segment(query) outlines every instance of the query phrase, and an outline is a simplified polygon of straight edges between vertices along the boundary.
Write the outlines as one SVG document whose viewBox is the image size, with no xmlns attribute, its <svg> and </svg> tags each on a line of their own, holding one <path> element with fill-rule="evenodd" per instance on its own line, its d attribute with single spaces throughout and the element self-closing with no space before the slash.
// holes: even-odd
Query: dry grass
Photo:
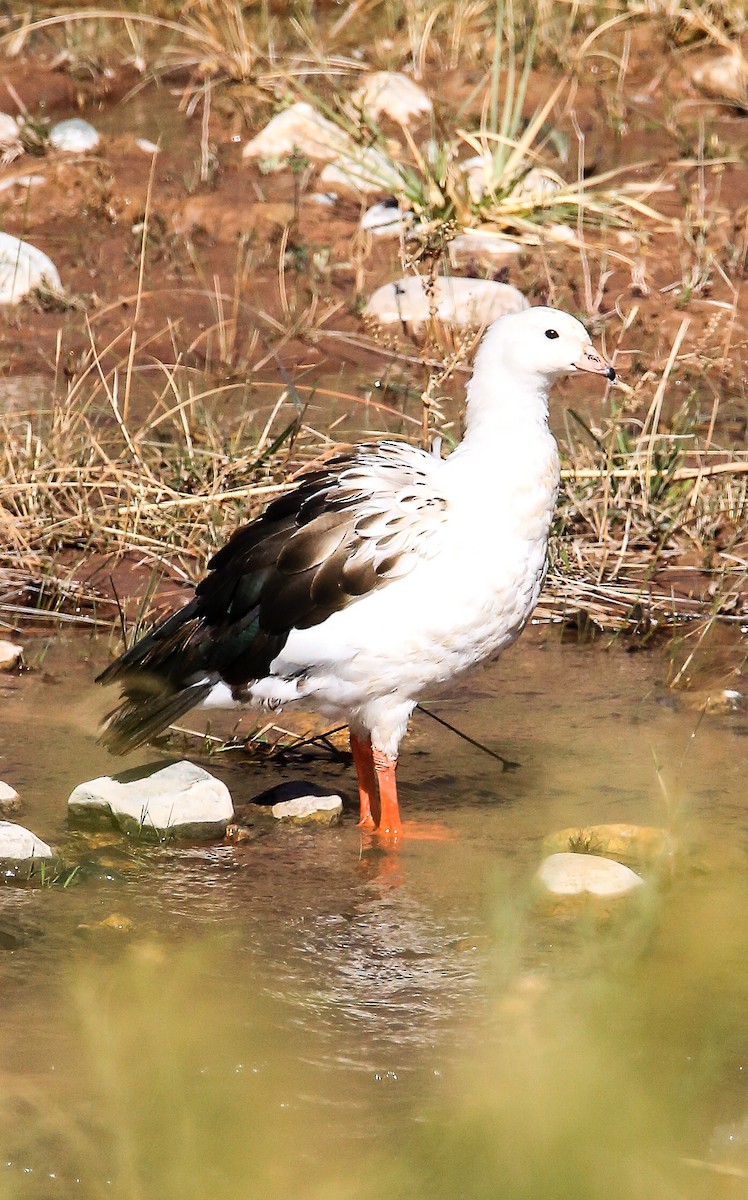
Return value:
<svg viewBox="0 0 748 1200">
<path fill-rule="evenodd" d="M 718 382 L 733 358 L 739 294 L 732 280 L 746 265 L 738 234 L 722 254 L 713 234 L 729 220 L 708 185 L 707 170 L 736 158 L 714 146 L 702 126 L 696 147 L 670 167 L 669 181 L 695 171 L 699 182 L 676 215 L 661 216 L 657 201 L 665 176 L 654 164 L 637 180 L 616 169 L 585 172 L 585 141 L 577 120 L 575 95 L 587 69 L 604 69 L 611 136 L 618 132 L 631 57 L 631 31 L 646 22 L 664 37 L 679 62 L 694 49 L 723 49 L 746 30 L 745 5 L 693 0 L 582 0 L 578 3 L 462 0 L 436 6 L 414 0 L 380 7 L 358 0 L 332 12 L 249 10 L 234 0 L 196 0 L 179 7 L 166 1 L 132 12 L 94 8 L 4 18 L 3 47 L 12 56 L 53 46 L 59 67 L 75 75 L 100 73 L 111 60 L 135 69 L 143 86 L 159 75 L 177 79 L 185 109 L 203 114 L 199 179 L 207 187 L 211 172 L 210 117 L 217 110 L 237 115 L 252 129 L 294 95 L 311 95 L 362 144 L 379 144 L 401 180 L 399 200 L 422 220 L 419 237 L 402 248 L 405 268 L 443 270 L 447 243 L 456 229 L 490 223 L 532 246 L 547 298 L 578 312 L 618 341 L 622 357 L 637 337 L 636 308 L 604 312 L 605 283 L 613 269 L 625 268 L 642 295 L 652 288 L 643 247 L 680 247 L 675 278 L 660 290 L 680 308 L 710 296 L 715 283 L 729 290 L 725 319 L 707 347 L 684 318 L 663 355 L 611 393 L 605 416 L 591 428 L 570 418 L 563 449 L 565 464 L 554 564 L 542 611 L 555 618 L 580 609 L 602 625 L 618 627 L 705 611 L 740 614 L 748 561 L 746 538 L 748 459 L 722 435 Z M 311 428 L 303 408 L 312 388 L 282 371 L 283 348 L 293 337 L 328 346 L 336 339 L 400 365 L 416 379 L 425 410 L 408 413 L 414 438 L 432 424 L 449 439 L 456 431 L 443 417 L 439 398 L 467 348 L 436 329 L 420 350 L 407 352 L 330 325 L 342 303 L 317 288 L 292 290 L 289 263 L 295 252 L 287 226 L 278 252 L 278 311 L 254 313 L 249 350 L 240 356 L 238 331 L 247 318 L 246 296 L 254 259 L 244 243 L 238 248 L 232 284 L 203 276 L 195 255 L 191 266 L 214 315 L 210 325 L 167 361 L 150 362 L 138 318 L 146 296 L 151 190 L 143 221 L 133 323 L 108 346 L 98 345 L 91 316 L 88 351 L 67 388 L 58 369 L 46 411 L 3 416 L 0 488 L 0 610 L 12 624 L 28 605 L 18 586 L 32 580 L 44 607 L 80 608 L 86 599 L 78 565 L 91 555 L 135 554 L 147 570 L 167 562 L 173 574 L 191 580 L 232 527 L 255 514 L 270 495 L 291 484 L 301 468 L 336 449 L 336 429 Z M 344 98 L 362 70 L 380 67 L 406 69 L 414 76 L 470 68 L 475 85 L 460 114 L 440 112 L 430 142 L 418 141 L 405 129 L 396 154 L 381 131 L 352 117 Z M 571 226 L 565 251 L 574 261 L 577 302 L 557 281 L 541 226 L 561 220 Z M 460 162 L 474 154 L 487 164 L 484 194 L 470 194 Z M 529 197 L 516 190 L 536 165 L 554 185 Z M 667 399 L 672 380 L 683 374 L 693 383 L 688 401 L 676 406 Z M 538 69 L 558 80 L 537 103 L 527 100 Z M 712 388 L 715 396 L 706 420 L 692 400 Z M 690 574 L 708 581 L 697 600 L 688 598 Z M 185 366 L 197 349 L 207 367 L 200 376 Z M 216 416 L 217 401 L 228 398 L 233 417 Z M 351 387 L 343 399 L 353 410 L 363 397 Z M 360 293 L 366 270 L 357 261 L 355 290 Z M 383 424 L 392 405 L 381 395 Z M 228 384 L 217 367 L 234 372 Z"/>
<path fill-rule="evenodd" d="M 193 372 L 161 364 L 159 385 L 146 382 L 153 373 L 137 371 L 131 347 L 124 367 L 104 372 L 100 354 L 92 347 L 89 363 L 66 394 L 45 411 L 0 418 L 3 451 L 0 505 L 4 533 L 0 567 L 6 569 L 5 598 L 0 590 L 0 612 L 20 615 L 13 585 L 23 579 L 43 582 L 43 610 L 58 602 L 68 612 L 72 602 L 90 620 L 95 596 L 81 584 L 81 565 L 92 556 L 134 553 L 147 572 L 168 569 L 176 578 L 193 579 L 204 569 L 207 558 L 237 524 L 256 514 L 269 497 L 292 485 L 299 472 L 340 448 L 333 435 L 310 427 L 303 406 L 312 393 L 324 401 L 325 388 L 259 379 L 206 387 Z M 676 361 L 683 363 L 686 322 L 662 368 L 643 377 L 622 404 L 613 398 L 605 425 L 593 431 L 571 421 L 563 451 L 565 457 L 553 569 L 541 611 L 554 619 L 583 612 L 603 627 L 616 628 L 680 619 L 707 612 L 739 613 L 748 570 L 748 458 L 701 436 L 685 405 L 662 427 L 662 395 Z M 706 600 L 690 600 L 684 593 L 684 567 L 711 580 Z M 232 417 L 216 419 L 213 406 L 217 393 L 233 396 Z M 643 423 L 629 414 L 647 399 L 650 409 Z M 338 393 L 336 398 L 353 408 L 362 397 Z M 385 398 L 379 404 L 384 422 L 392 411 Z M 421 425 L 414 410 L 411 427 L 417 441 Z M 669 568 L 678 567 L 676 588 L 669 585 Z M 115 614 L 99 605 L 99 619 Z"/>
</svg>

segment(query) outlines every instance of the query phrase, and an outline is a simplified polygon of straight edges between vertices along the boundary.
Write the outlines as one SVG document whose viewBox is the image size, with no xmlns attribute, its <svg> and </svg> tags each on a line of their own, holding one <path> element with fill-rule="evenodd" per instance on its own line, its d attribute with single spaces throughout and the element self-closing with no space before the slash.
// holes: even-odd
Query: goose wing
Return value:
<svg viewBox="0 0 748 1200">
<path fill-rule="evenodd" d="M 145 672 L 174 688 L 209 675 L 234 687 L 265 676 L 292 629 L 308 628 L 409 573 L 417 563 L 438 553 L 448 505 L 438 485 L 439 459 L 405 443 L 383 442 L 361 445 L 333 459 L 321 469 L 304 476 L 295 490 L 273 500 L 259 518 L 238 529 L 212 560 L 192 602 L 157 627 L 103 673 L 101 682 Z"/>
</svg>

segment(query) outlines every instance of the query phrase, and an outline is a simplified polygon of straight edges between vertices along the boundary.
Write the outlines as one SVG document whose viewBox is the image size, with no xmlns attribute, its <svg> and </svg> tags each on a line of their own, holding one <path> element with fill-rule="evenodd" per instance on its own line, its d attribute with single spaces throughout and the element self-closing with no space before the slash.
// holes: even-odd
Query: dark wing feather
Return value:
<svg viewBox="0 0 748 1200">
<path fill-rule="evenodd" d="M 138 745 L 187 710 L 220 679 L 236 690 L 266 675 L 293 628 L 309 628 L 410 569 L 418 557 L 428 557 L 438 546 L 437 532 L 446 512 L 446 502 L 433 484 L 437 460 L 407 445 L 386 442 L 360 446 L 303 478 L 296 489 L 273 500 L 259 518 L 238 530 L 210 561 L 208 574 L 199 584 L 192 602 L 157 626 L 100 675 L 100 682 L 123 681 L 123 701 L 111 716 L 103 739 L 116 751 Z"/>
</svg>

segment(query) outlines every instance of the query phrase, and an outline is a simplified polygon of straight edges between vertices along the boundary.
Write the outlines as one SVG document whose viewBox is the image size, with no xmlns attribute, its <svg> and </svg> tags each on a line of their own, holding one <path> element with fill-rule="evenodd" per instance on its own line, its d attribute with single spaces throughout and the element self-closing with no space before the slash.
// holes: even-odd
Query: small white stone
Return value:
<svg viewBox="0 0 748 1200">
<path fill-rule="evenodd" d="M 508 200 L 525 201 L 529 204 L 538 204 L 561 190 L 566 186 L 561 178 L 552 171 L 538 167 L 531 167 L 509 193 Z M 489 152 L 471 157 L 460 164 L 460 169 L 465 177 L 471 198 L 477 203 L 497 186 L 496 172 L 493 157 Z"/>
<path fill-rule="evenodd" d="M 395 163 L 375 147 L 358 147 L 353 142 L 347 153 L 343 153 L 333 162 L 328 162 L 320 173 L 319 181 L 324 187 L 344 189 L 365 195 L 385 191 L 397 191 L 402 187 L 403 180 Z"/>
<path fill-rule="evenodd" d="M 135 146 L 145 153 L 152 155 L 157 154 L 161 152 L 161 147 L 155 143 L 145 138 L 137 137 L 135 140 Z"/>
<path fill-rule="evenodd" d="M 16 304 L 36 288 L 42 288 L 54 292 L 62 292 L 62 286 L 58 271 L 48 256 L 32 245 L 6 233 L 0 233 L 0 304 Z"/>
<path fill-rule="evenodd" d="M 529 303 L 519 290 L 509 285 L 486 280 L 439 276 L 435 282 L 433 300 L 426 293 L 426 281 L 421 276 L 409 276 L 382 286 L 374 292 L 364 310 L 364 317 L 380 324 L 402 324 L 418 328 L 429 322 L 432 306 L 438 318 L 443 324 L 457 328 L 474 328 L 486 326 L 505 313 L 521 311 L 529 307 Z"/>
<path fill-rule="evenodd" d="M 19 793 L 10 785 L 3 781 L 0 781 L 0 804 L 12 803 L 19 799 Z"/>
<path fill-rule="evenodd" d="M 42 185 L 46 183 L 45 176 L 33 175 L 20 175 L 0 180 L 0 192 L 5 191 L 15 186 L 20 186 L 28 188 Z"/>
<path fill-rule="evenodd" d="M 334 192 L 315 192 L 307 195 L 307 201 L 323 207 L 334 207 L 338 198 Z"/>
<path fill-rule="evenodd" d="M 184 760 L 160 769 L 145 768 L 115 776 L 101 777 L 77 786 L 70 795 L 68 805 L 71 816 L 81 818 L 99 815 L 110 816 L 124 832 L 144 831 L 193 838 L 210 838 L 223 835 L 227 824 L 233 817 L 233 804 L 227 786 L 194 763 Z"/>
<path fill-rule="evenodd" d="M 0 112 L 0 147 L 14 146 L 20 142 L 20 133 L 18 124 L 14 117 L 4 112 Z"/>
<path fill-rule="evenodd" d="M 366 75 L 360 85 L 351 95 L 349 104 L 356 111 L 362 111 L 375 122 L 384 114 L 401 125 L 406 125 L 412 120 L 431 114 L 433 107 L 431 100 L 422 88 L 403 73 L 397 72 L 378 71 Z"/>
<path fill-rule="evenodd" d="M 21 659 L 23 654 L 23 648 L 8 641 L 0 641 L 0 671 L 8 671 L 12 670 L 17 666 Z"/>
<path fill-rule="evenodd" d="M 692 81 L 702 90 L 715 98 L 736 103 L 742 107 L 748 105 L 748 63 L 741 52 L 737 49 L 717 58 L 711 58 L 694 66 L 690 72 Z"/>
<path fill-rule="evenodd" d="M 492 188 L 494 176 L 494 167 L 493 156 L 489 153 L 472 156 L 459 164 L 459 168 L 465 178 L 471 199 L 476 202 L 482 199 Z"/>
<path fill-rule="evenodd" d="M 555 895 L 578 895 L 586 893 L 601 897 L 614 897 L 629 893 L 643 884 L 643 879 L 628 867 L 614 860 L 595 855 L 579 854 L 566 852 L 553 854 L 543 861 L 536 874 L 537 881 L 549 892 Z"/>
<path fill-rule="evenodd" d="M 402 182 L 399 173 L 390 160 L 376 148 L 359 146 L 343 128 L 324 117 L 306 101 L 298 101 L 274 117 L 265 128 L 244 146 L 243 157 L 261 159 L 265 170 L 279 170 L 286 167 L 288 158 L 294 153 L 303 154 L 312 161 L 328 164 L 319 178 L 323 186 L 332 188 L 339 186 L 361 192 L 391 190 L 394 184 Z"/>
<path fill-rule="evenodd" d="M 9 114 L 0 111 L 0 165 L 7 165 L 23 154 L 23 144 L 21 139 L 19 126 L 16 120 Z"/>
<path fill-rule="evenodd" d="M 412 227 L 414 219 L 412 212 L 402 212 L 396 204 L 380 202 L 367 209 L 362 217 L 360 225 L 361 229 L 366 230 L 375 236 L 396 236 Z"/>
<path fill-rule="evenodd" d="M 298 797 L 272 805 L 272 816 L 279 821 L 290 821 L 296 823 L 332 823 L 339 819 L 343 811 L 343 804 L 340 796 L 335 794 L 327 796 L 310 795 Z"/>
<path fill-rule="evenodd" d="M 540 203 L 562 190 L 565 185 L 561 179 L 552 172 L 542 168 L 532 167 L 523 177 L 511 191 L 508 200 L 525 200 L 529 203 Z"/>
<path fill-rule="evenodd" d="M 48 845 L 27 829 L 13 822 L 7 821 L 0 821 L 0 861 L 8 863 L 15 862 L 27 862 L 44 859 L 48 860 L 54 858 L 54 853 Z"/>
<path fill-rule="evenodd" d="M 73 118 L 56 123 L 50 130 L 49 142 L 55 149 L 69 153 L 82 153 L 95 149 L 100 143 L 100 135 L 91 124 L 80 118 Z"/>
<path fill-rule="evenodd" d="M 304 154 L 314 161 L 330 161 L 355 145 L 352 138 L 341 128 L 323 116 L 306 101 L 298 101 L 271 119 L 267 126 L 244 146 L 242 154 L 246 158 L 257 158 L 277 164 L 278 168 L 285 166 L 285 160 L 295 152 Z"/>
<path fill-rule="evenodd" d="M 477 229 L 468 229 L 454 238 L 448 245 L 451 266 L 458 267 L 474 261 L 488 267 L 497 268 L 508 265 L 515 260 L 526 248 L 523 244 L 507 238 L 496 232 Z"/>
<path fill-rule="evenodd" d="M 568 244 L 577 242 L 577 232 L 567 224 L 561 223 L 555 223 L 543 227 L 543 233 L 547 240 Z"/>
</svg>

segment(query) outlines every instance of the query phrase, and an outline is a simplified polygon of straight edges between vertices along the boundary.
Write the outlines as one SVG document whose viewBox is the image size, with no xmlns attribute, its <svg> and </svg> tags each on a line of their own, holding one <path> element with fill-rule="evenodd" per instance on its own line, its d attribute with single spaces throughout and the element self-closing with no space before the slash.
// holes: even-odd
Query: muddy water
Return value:
<svg viewBox="0 0 748 1200">
<path fill-rule="evenodd" d="M 400 767 L 404 814 L 447 825 L 451 841 L 407 841 L 395 854 L 361 842 L 352 805 L 337 829 L 261 831 L 241 846 L 155 848 L 108 836 L 83 848 L 66 827 L 65 800 L 73 784 L 112 768 L 93 731 L 103 704 L 89 682 L 108 654 L 106 637 L 37 638 L 28 647 L 34 673 L 3 679 L 0 774 L 24 795 L 24 823 L 87 865 L 69 887 L 5 888 L 0 896 L 0 976 L 3 990 L 0 1196 L 365 1195 L 387 1177 L 396 1195 L 484 1195 L 523 1195 L 672 1195 L 740 1195 L 745 1182 L 748 1042 L 745 1032 L 748 821 L 745 811 L 746 713 L 702 714 L 665 687 L 680 647 L 632 653 L 622 644 L 565 644 L 556 628 L 532 628 L 517 647 L 433 710 L 520 765 L 511 771 L 418 714 Z M 684 848 L 673 878 L 652 880 L 643 906 L 605 920 L 545 912 L 534 904 L 531 882 L 547 832 L 607 820 L 668 826 Z M 225 756 L 210 763 L 241 802 L 282 779 L 310 778 L 352 797 L 352 771 L 323 758 L 280 768 Z M 737 630 L 695 658 L 698 687 L 733 686 L 741 652 Z M 518 1138 L 527 1143 L 522 1180 L 511 1182 Z M 550 1160 L 559 1190 L 542 1192 Z M 635 1166 L 647 1189 L 622 1184 Z M 110 916 L 130 931 L 96 928 Z M 598 1149 L 579 1160 L 579 1140 Z"/>
</svg>

